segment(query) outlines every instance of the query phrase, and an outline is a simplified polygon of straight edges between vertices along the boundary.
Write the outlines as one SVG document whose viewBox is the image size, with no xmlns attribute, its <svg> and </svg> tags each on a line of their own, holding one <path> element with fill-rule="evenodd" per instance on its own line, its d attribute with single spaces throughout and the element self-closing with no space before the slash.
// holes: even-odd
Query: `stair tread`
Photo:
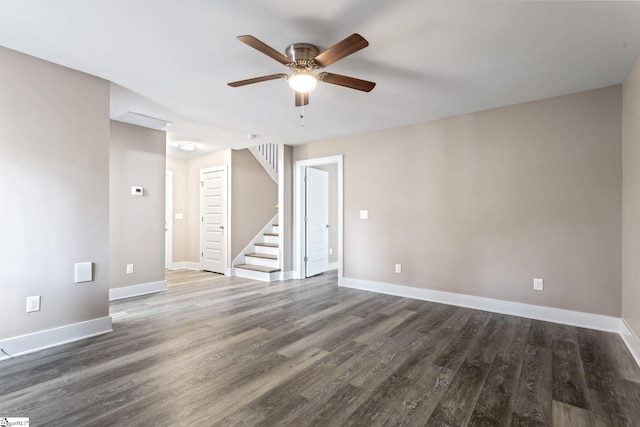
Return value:
<svg viewBox="0 0 640 427">
<path fill-rule="evenodd" d="M 239 268 L 247 270 L 259 271 L 260 272 L 271 273 L 280 271 L 280 268 L 276 268 L 260 266 L 256 265 L 244 264 L 238 264 L 233 267 L 238 268 Z"/>
<path fill-rule="evenodd" d="M 279 244 L 267 243 L 257 243 L 253 244 L 256 246 L 269 247 L 274 248 L 278 248 L 279 246 Z"/>
<path fill-rule="evenodd" d="M 265 236 L 276 236 L 276 237 L 280 235 L 277 233 L 264 233 Z"/>
<path fill-rule="evenodd" d="M 277 260 L 277 256 L 275 255 L 266 254 L 256 253 L 246 253 L 245 256 L 249 257 L 253 257 L 266 259 L 273 260 Z"/>
</svg>

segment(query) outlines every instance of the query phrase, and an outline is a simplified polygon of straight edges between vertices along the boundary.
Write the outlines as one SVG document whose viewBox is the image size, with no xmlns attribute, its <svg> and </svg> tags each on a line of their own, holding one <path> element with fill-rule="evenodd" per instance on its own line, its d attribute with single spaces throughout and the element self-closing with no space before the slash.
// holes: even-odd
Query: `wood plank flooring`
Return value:
<svg viewBox="0 0 640 427">
<path fill-rule="evenodd" d="M 279 426 L 640 426 L 640 370 L 618 335 L 492 313 L 337 287 L 336 274 L 328 273 L 311 279 L 270 284 L 200 272 L 168 272 L 168 292 L 111 302 L 114 333 L 0 362 L 0 416 L 30 417 L 31 426 Z"/>
</svg>

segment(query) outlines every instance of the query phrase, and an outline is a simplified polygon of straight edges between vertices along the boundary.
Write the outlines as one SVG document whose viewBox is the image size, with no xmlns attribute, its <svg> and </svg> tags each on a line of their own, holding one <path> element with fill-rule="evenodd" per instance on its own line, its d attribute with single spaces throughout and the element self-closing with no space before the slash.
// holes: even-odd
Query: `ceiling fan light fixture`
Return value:
<svg viewBox="0 0 640 427">
<path fill-rule="evenodd" d="M 306 93 L 310 91 L 316 87 L 318 81 L 317 76 L 312 73 L 308 71 L 297 71 L 288 77 L 288 82 L 290 87 L 297 92 Z"/>
</svg>

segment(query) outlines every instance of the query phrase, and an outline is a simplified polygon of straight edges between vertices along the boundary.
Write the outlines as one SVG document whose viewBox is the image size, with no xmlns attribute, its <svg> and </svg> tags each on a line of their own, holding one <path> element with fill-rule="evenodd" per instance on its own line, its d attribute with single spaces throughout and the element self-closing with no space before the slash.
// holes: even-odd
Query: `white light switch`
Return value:
<svg viewBox="0 0 640 427">
<path fill-rule="evenodd" d="M 82 263 L 75 263 L 75 283 L 89 282 L 93 280 L 92 275 L 92 262 L 84 262 Z"/>
<path fill-rule="evenodd" d="M 175 219 L 178 220 L 183 220 L 184 218 L 184 214 L 182 213 L 176 213 L 175 215 Z"/>
<path fill-rule="evenodd" d="M 367 210 L 360 210 L 360 219 L 365 219 L 363 220 L 369 219 L 369 211 Z"/>
</svg>

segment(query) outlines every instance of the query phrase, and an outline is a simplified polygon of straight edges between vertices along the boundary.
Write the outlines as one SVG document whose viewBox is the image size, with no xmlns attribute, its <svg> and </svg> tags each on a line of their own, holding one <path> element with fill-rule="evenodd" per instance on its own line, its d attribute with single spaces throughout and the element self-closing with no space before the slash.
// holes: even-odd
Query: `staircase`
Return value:
<svg viewBox="0 0 640 427">
<path fill-rule="evenodd" d="M 280 280 L 281 270 L 279 255 L 279 233 L 276 215 L 263 229 L 234 261 L 235 276 L 270 282 Z M 278 145 L 273 143 L 267 143 L 248 148 L 249 150 L 275 183 L 278 184 Z"/>
<path fill-rule="evenodd" d="M 249 151 L 263 167 L 268 174 L 278 184 L 278 145 L 273 143 L 267 143 L 248 148 Z"/>
<path fill-rule="evenodd" d="M 279 280 L 280 273 L 279 252 L 279 242 L 278 225 L 274 224 L 269 227 L 266 227 L 262 234 L 256 238 L 252 244 L 248 247 L 244 256 L 238 257 L 234 266 L 236 276 L 258 280 L 266 282 L 270 282 Z"/>
</svg>

